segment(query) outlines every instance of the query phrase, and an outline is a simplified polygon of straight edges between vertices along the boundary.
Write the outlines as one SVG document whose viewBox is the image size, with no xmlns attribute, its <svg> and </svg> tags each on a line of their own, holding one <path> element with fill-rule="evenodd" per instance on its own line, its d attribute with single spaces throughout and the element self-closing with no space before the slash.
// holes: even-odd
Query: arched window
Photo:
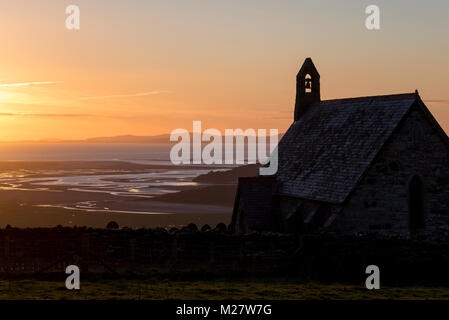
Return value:
<svg viewBox="0 0 449 320">
<path fill-rule="evenodd" d="M 414 175 L 410 181 L 408 189 L 408 195 L 409 217 L 409 227 L 411 231 L 415 231 L 423 228 L 424 226 L 425 199 L 424 194 L 424 185 L 421 178 L 417 175 Z"/>
<path fill-rule="evenodd" d="M 312 92 L 312 79 L 310 74 L 307 74 L 305 77 L 305 92 L 308 93 Z"/>
</svg>

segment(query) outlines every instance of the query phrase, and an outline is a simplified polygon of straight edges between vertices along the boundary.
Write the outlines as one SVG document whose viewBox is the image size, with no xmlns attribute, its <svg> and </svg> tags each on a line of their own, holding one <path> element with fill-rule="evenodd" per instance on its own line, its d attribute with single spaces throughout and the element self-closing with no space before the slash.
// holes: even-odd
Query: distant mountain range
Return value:
<svg viewBox="0 0 449 320">
<path fill-rule="evenodd" d="M 54 139 L 32 140 L 12 141 L 2 142 L 5 143 L 144 143 L 161 144 L 174 143 L 170 141 L 170 134 L 160 134 L 162 135 L 146 136 L 124 135 L 119 136 L 107 137 L 100 137 L 90 138 L 82 140 L 72 140 Z M 283 136 L 283 132 L 279 135 L 279 139 Z M 207 143 L 206 141 L 202 143 Z"/>
<path fill-rule="evenodd" d="M 4 141 L 4 143 L 170 143 L 170 134 L 163 134 L 162 135 L 148 136 L 142 136 L 126 135 L 107 137 L 97 137 L 85 139 L 77 140 L 51 139 L 32 140 L 10 141 Z"/>
</svg>

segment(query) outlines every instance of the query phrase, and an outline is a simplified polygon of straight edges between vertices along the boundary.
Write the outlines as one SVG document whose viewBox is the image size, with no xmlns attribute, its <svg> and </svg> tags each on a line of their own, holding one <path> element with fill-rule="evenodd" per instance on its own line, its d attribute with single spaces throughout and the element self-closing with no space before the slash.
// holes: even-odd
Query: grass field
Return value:
<svg viewBox="0 0 449 320">
<path fill-rule="evenodd" d="M 325 284 L 314 282 L 306 282 L 298 280 L 276 279 L 250 280 L 244 279 L 218 280 L 180 281 L 153 279 L 149 278 L 145 280 L 113 279 L 104 280 L 98 279 L 81 280 L 81 289 L 72 291 L 66 289 L 64 281 L 32 280 L 16 280 L 12 281 L 0 280 L 0 300 L 33 299 L 57 300 L 88 299 L 136 299 L 198 299 L 202 300 L 209 299 L 272 299 L 276 300 L 321 299 L 331 300 L 336 299 L 369 299 L 440 299 L 449 300 L 449 288 L 401 287 L 402 288 L 383 287 L 379 290 L 368 290 L 362 286 L 338 284 Z"/>
</svg>

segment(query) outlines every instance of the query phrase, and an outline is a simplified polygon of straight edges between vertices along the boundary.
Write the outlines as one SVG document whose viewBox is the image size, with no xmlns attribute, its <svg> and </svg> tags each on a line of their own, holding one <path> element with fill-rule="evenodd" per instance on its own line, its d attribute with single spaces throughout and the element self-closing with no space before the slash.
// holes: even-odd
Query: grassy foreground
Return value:
<svg viewBox="0 0 449 320">
<path fill-rule="evenodd" d="M 337 284 L 323 284 L 315 282 L 306 283 L 302 281 L 273 279 L 253 280 L 215 280 L 181 281 L 152 279 L 140 280 L 119 279 L 97 280 L 81 280 L 81 289 L 72 291 L 66 290 L 64 281 L 16 280 L 10 282 L 0 279 L 0 300 L 14 299 L 43 299 L 47 300 L 98 299 L 102 300 L 109 299 L 198 299 L 202 300 L 209 299 L 272 299 L 276 300 L 321 299 L 331 300 L 336 299 L 441 299 L 449 300 L 449 288 L 401 287 L 403 288 L 384 287 L 379 290 L 368 290 L 361 286 Z"/>
</svg>

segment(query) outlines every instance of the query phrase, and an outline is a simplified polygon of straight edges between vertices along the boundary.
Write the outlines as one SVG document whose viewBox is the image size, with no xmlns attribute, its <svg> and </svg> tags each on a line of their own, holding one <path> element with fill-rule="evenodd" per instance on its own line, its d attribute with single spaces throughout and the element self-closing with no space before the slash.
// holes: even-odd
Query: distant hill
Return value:
<svg viewBox="0 0 449 320">
<path fill-rule="evenodd" d="M 238 177 L 254 177 L 259 175 L 259 170 L 261 166 L 258 164 L 249 164 L 251 165 L 246 165 L 234 168 L 232 170 L 222 171 L 213 171 L 213 170 L 208 173 L 200 175 L 193 179 L 194 182 L 209 183 L 215 183 L 220 184 L 225 183 L 238 184 Z"/>
<path fill-rule="evenodd" d="M 2 143 L 169 143 L 170 134 L 161 134 L 163 135 L 147 136 L 143 136 L 125 135 L 109 137 L 98 137 L 79 140 L 48 139 L 36 140 L 7 141 L 3 141 Z"/>
<path fill-rule="evenodd" d="M 198 176 L 192 180 L 196 182 L 210 184 L 217 184 L 219 185 L 207 186 L 190 190 L 185 190 L 174 193 L 165 194 L 152 198 L 152 201 L 157 201 L 177 203 L 191 203 L 215 205 L 223 205 L 232 207 L 234 202 L 237 188 L 238 178 L 241 177 L 251 177 L 258 176 L 260 165 L 258 164 L 251 164 L 238 167 L 225 171 L 209 171 L 211 172 Z"/>
<path fill-rule="evenodd" d="M 104 137 L 90 138 L 82 141 L 82 142 L 93 143 L 170 143 L 170 134 L 163 134 L 162 135 L 150 136 L 142 136 L 126 135 L 110 137 Z"/>
<path fill-rule="evenodd" d="M 71 140 L 53 139 L 33 140 L 11 141 L 4 141 L 1 143 L 145 143 L 160 144 L 175 143 L 170 141 L 170 134 L 160 134 L 162 135 L 146 136 L 124 135 L 119 136 L 105 137 L 99 137 L 91 138 L 80 140 Z M 279 139 L 283 136 L 283 132 L 279 135 Z M 202 142 L 207 144 L 209 142 Z"/>
</svg>

